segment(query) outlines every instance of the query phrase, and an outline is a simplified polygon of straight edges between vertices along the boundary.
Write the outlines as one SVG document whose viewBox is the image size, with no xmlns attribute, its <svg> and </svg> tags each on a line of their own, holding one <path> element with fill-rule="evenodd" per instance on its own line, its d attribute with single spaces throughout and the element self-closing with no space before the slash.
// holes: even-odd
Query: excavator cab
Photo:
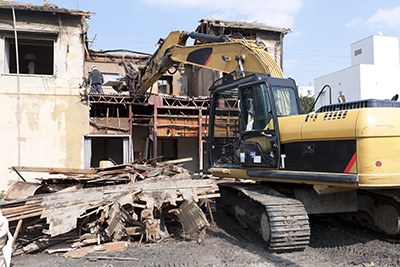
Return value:
<svg viewBox="0 0 400 267">
<path fill-rule="evenodd" d="M 280 137 L 279 132 L 278 118 L 284 116 L 294 116 L 300 113 L 299 100 L 295 83 L 292 79 L 273 78 L 268 75 L 242 72 L 237 71 L 215 82 L 211 88 L 212 98 L 210 117 L 209 153 L 211 167 L 220 168 L 260 167 L 264 168 L 279 169 L 281 165 Z"/>
</svg>

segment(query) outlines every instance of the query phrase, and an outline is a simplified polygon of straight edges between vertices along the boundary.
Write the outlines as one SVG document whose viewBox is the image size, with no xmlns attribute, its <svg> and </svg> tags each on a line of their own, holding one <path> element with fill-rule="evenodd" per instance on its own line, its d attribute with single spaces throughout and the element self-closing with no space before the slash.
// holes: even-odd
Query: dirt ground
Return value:
<svg viewBox="0 0 400 267">
<path fill-rule="evenodd" d="M 388 237 L 365 228 L 328 216 L 310 216 L 311 231 L 312 235 L 310 245 L 305 251 L 286 253 L 270 253 L 266 250 L 262 239 L 252 231 L 241 228 L 235 219 L 220 211 L 214 213 L 216 225 L 208 228 L 202 243 L 199 245 L 196 237 L 190 240 L 171 237 L 157 244 L 142 244 L 137 248 L 138 242 L 133 242 L 131 246 L 122 252 L 114 252 L 106 254 L 88 254 L 89 258 L 65 258 L 60 254 L 47 254 L 43 253 L 14 257 L 11 266 L 26 266 L 30 267 L 47 266 L 85 266 L 89 267 L 146 266 L 170 267 L 175 266 L 320 266 L 400 266 L 400 238 Z M 126 259 L 95 259 L 99 257 L 117 257 Z"/>
</svg>

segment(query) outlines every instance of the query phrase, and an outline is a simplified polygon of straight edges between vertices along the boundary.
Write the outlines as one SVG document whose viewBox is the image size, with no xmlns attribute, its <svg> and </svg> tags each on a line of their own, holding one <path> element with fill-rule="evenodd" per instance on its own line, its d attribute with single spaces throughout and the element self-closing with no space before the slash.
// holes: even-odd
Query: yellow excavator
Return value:
<svg viewBox="0 0 400 267">
<path fill-rule="evenodd" d="M 223 72 L 225 75 L 211 86 L 208 145 L 209 171 L 217 177 L 232 177 L 252 182 L 227 183 L 220 185 L 222 206 L 236 216 L 243 227 L 250 227 L 259 231 L 271 251 L 286 251 L 301 250 L 308 246 L 310 235 L 308 214 L 337 213 L 350 220 L 356 220 L 381 230 L 390 235 L 400 234 L 400 178 L 397 164 L 400 157 L 400 123 L 394 119 L 400 116 L 400 103 L 396 101 L 372 99 L 326 105 L 309 114 L 301 114 L 300 103 L 296 83 L 292 78 L 285 79 L 280 68 L 272 58 L 261 48 L 243 41 L 236 41 L 228 37 L 220 37 L 196 33 L 172 32 L 167 39 L 160 39 L 158 50 L 136 75 L 134 90 L 136 94 L 143 94 L 175 63 L 182 62 Z M 207 41 L 205 44 L 186 46 L 186 41 L 190 37 Z"/>
</svg>

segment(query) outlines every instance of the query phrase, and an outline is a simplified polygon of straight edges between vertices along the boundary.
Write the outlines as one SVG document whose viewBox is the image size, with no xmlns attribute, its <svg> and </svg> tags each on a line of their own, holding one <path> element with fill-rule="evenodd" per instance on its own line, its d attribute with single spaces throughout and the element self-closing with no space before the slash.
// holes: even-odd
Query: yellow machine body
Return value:
<svg viewBox="0 0 400 267">
<path fill-rule="evenodd" d="M 271 181 L 291 183 L 303 183 L 319 185 L 354 188 L 367 188 L 371 189 L 400 187 L 400 176 L 398 170 L 398 160 L 400 156 L 400 121 L 392 118 L 400 117 L 400 108 L 364 108 L 359 109 L 319 113 L 313 113 L 305 115 L 283 117 L 279 117 L 280 140 L 281 146 L 298 143 L 302 144 L 298 148 L 302 149 L 302 146 L 314 144 L 316 149 L 324 150 L 321 154 L 329 154 L 328 148 L 318 144 L 330 143 L 334 146 L 345 141 L 354 142 L 356 149 L 347 156 L 349 160 L 342 166 L 341 171 L 330 172 L 319 169 L 318 172 L 312 169 L 292 169 L 288 170 L 281 167 L 280 170 L 274 169 L 257 168 L 257 170 L 277 173 L 282 172 L 289 173 L 302 173 L 306 176 L 311 177 L 315 176 L 315 179 L 300 179 L 281 177 L 266 178 L 247 175 L 247 171 L 255 168 L 211 168 L 211 172 L 217 176 Z M 293 154 L 293 158 L 288 152 L 285 156 L 285 166 L 289 165 L 290 161 L 304 160 L 305 154 L 303 150 Z M 317 165 L 321 162 L 330 162 L 335 165 L 335 157 L 322 157 L 311 163 Z M 318 174 L 334 175 L 339 178 L 335 181 L 321 180 Z M 356 175 L 353 183 L 339 181 L 341 176 Z"/>
</svg>

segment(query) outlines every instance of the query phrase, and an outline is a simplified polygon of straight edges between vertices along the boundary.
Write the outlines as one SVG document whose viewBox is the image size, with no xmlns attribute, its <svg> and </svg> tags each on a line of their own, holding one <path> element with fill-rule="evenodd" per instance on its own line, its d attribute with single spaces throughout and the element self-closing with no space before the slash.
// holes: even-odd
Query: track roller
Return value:
<svg viewBox="0 0 400 267">
<path fill-rule="evenodd" d="M 266 242 L 268 246 L 268 250 L 276 252 L 287 252 L 297 250 L 303 250 L 308 246 L 310 237 L 310 230 L 307 212 L 301 202 L 283 195 L 271 188 L 257 184 L 233 183 L 224 183 L 219 185 L 221 196 L 221 201 L 222 207 L 237 217 L 241 225 L 247 227 L 249 226 L 258 231 Z"/>
</svg>

